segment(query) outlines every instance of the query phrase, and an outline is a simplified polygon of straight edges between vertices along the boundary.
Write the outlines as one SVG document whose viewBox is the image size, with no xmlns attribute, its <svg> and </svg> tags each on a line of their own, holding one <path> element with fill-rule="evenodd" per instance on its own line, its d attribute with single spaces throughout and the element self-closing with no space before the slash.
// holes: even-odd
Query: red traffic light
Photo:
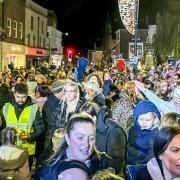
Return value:
<svg viewBox="0 0 180 180">
<path fill-rule="evenodd" d="M 68 50 L 68 53 L 71 54 L 72 52 L 72 50 Z"/>
<path fill-rule="evenodd" d="M 75 49 L 73 48 L 67 48 L 66 50 L 66 54 L 69 54 L 74 55 L 75 53 Z"/>
</svg>

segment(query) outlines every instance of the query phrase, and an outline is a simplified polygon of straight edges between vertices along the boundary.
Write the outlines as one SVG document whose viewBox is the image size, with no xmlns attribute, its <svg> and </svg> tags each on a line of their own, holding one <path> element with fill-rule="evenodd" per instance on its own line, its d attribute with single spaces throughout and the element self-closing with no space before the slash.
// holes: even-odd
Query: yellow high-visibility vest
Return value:
<svg viewBox="0 0 180 180">
<path fill-rule="evenodd" d="M 19 135 L 23 131 L 27 133 L 31 133 L 35 131 L 34 130 L 32 126 L 36 116 L 36 113 L 38 109 L 38 105 L 36 104 L 34 104 L 30 106 L 25 107 L 21 114 L 20 115 L 19 119 L 17 119 L 14 107 L 10 103 L 6 103 L 3 107 L 3 113 L 6 123 L 6 127 L 12 127 L 16 128 L 16 129 Z M 36 144 L 34 140 L 34 142 L 29 142 L 26 140 L 22 140 L 18 138 L 17 139 L 16 145 L 19 146 L 21 146 L 28 149 L 29 155 L 34 155 L 35 153 L 35 148 Z"/>
</svg>

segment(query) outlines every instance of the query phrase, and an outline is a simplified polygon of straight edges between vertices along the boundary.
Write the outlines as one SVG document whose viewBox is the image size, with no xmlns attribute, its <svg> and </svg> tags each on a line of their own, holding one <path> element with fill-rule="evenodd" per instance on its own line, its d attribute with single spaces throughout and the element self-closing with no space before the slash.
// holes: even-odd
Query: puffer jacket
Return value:
<svg viewBox="0 0 180 180">
<path fill-rule="evenodd" d="M 127 146 L 127 138 L 125 133 L 121 127 L 116 123 L 109 118 L 108 119 L 108 115 L 107 106 L 106 108 L 105 106 L 101 108 L 97 119 L 96 128 L 96 146 L 99 151 L 107 153 L 112 159 L 109 160 L 108 163 L 109 166 L 114 168 L 116 173 L 119 173 L 125 161 Z"/>
</svg>

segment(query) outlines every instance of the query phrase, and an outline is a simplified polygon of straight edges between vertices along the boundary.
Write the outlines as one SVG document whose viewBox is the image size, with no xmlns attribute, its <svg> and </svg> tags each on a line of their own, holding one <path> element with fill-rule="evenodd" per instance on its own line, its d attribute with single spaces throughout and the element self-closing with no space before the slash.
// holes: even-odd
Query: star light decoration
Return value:
<svg viewBox="0 0 180 180">
<path fill-rule="evenodd" d="M 128 31 L 130 33 L 133 35 L 135 34 L 135 1 L 133 0 L 118 0 L 119 11 L 120 13 L 121 19 L 125 27 Z"/>
</svg>

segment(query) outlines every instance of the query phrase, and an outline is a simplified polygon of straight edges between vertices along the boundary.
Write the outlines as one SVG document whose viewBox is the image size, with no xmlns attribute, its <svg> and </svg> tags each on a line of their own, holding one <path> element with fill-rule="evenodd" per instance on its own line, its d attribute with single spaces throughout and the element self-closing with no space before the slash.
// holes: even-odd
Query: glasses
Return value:
<svg viewBox="0 0 180 180">
<path fill-rule="evenodd" d="M 63 92 L 68 93 L 75 93 L 77 91 L 75 90 L 66 90 Z"/>
</svg>

